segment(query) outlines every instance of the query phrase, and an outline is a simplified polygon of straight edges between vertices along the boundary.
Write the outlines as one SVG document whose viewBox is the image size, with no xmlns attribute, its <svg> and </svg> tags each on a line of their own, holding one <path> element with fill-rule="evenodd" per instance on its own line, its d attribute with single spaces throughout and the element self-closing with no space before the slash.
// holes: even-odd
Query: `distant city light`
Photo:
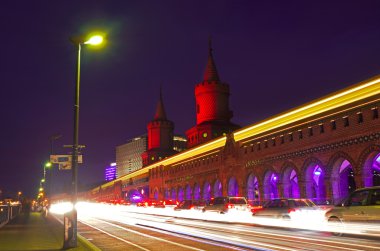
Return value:
<svg viewBox="0 0 380 251">
<path fill-rule="evenodd" d="M 105 180 L 107 181 L 111 181 L 116 179 L 117 177 L 117 168 L 116 163 L 111 163 L 110 166 L 105 168 Z"/>
</svg>

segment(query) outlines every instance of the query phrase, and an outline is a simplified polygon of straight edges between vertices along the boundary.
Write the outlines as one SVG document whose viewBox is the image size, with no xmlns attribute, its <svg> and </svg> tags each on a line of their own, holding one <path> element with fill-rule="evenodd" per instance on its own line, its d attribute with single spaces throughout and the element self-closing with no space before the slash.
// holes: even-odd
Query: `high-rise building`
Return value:
<svg viewBox="0 0 380 251">
<path fill-rule="evenodd" d="M 125 144 L 116 147 L 117 178 L 127 174 L 142 168 L 143 166 L 142 154 L 148 150 L 148 136 L 145 134 L 138 137 L 131 139 Z M 174 135 L 173 138 L 172 154 L 186 150 L 187 145 L 187 141 L 185 137 L 178 135 Z"/>
<path fill-rule="evenodd" d="M 141 154 L 147 150 L 147 135 L 145 134 L 138 137 L 128 140 L 128 142 L 122 145 L 116 147 L 116 155 L 117 173 L 118 177 L 120 177 L 127 174 L 142 168 L 142 161 Z"/>
<path fill-rule="evenodd" d="M 111 181 L 117 178 L 117 167 L 116 163 L 111 163 L 110 165 L 105 168 L 105 180 L 107 181 Z"/>
</svg>

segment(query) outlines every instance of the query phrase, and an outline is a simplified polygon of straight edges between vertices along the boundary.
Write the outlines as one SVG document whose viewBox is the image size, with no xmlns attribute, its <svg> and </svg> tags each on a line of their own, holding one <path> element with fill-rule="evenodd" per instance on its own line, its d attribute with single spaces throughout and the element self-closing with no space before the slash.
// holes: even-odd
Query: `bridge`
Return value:
<svg viewBox="0 0 380 251">
<path fill-rule="evenodd" d="M 235 196 L 245 196 L 253 203 L 276 197 L 295 197 L 310 198 L 319 203 L 338 201 L 357 188 L 376 185 L 380 185 L 380 131 L 378 110 L 380 94 L 380 75 L 293 109 L 271 117 L 263 121 L 247 126 L 228 135 L 221 137 L 162 160 L 95 188 L 81 195 L 86 198 L 101 201 L 124 199 L 130 200 L 135 196 L 158 200 L 167 199 L 184 200 L 182 199 L 208 200 L 212 197 L 224 195 Z"/>
</svg>

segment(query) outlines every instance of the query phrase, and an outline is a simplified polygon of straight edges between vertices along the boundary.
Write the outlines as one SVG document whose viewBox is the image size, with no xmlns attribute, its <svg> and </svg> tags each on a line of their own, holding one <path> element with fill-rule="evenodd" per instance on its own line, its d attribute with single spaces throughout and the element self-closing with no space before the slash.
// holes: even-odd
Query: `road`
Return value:
<svg viewBox="0 0 380 251">
<path fill-rule="evenodd" d="M 273 227 L 268 227 L 257 225 L 215 221 L 213 219 L 214 213 L 210 213 L 201 220 L 189 219 L 157 214 L 153 211 L 128 211 L 127 207 L 111 207 L 106 210 L 96 210 L 93 206 L 90 211 L 83 212 L 79 211 L 79 225 L 78 232 L 103 250 L 205 250 L 307 250 L 380 250 L 380 239 L 376 237 L 353 235 L 347 235 L 339 237 L 324 232 Z M 192 212 L 184 212 L 189 215 Z M 224 218 L 226 215 L 219 216 Z"/>
</svg>

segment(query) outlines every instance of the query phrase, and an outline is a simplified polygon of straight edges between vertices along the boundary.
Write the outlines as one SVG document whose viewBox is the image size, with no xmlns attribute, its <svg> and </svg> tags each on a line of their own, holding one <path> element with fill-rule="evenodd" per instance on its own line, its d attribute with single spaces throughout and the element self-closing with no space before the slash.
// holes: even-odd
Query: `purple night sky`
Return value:
<svg viewBox="0 0 380 251">
<path fill-rule="evenodd" d="M 2 32 L 0 43 L 1 83 L 0 102 L 1 106 L 0 151 L 1 161 L 0 188 L 5 196 L 15 196 L 18 190 L 29 196 L 35 196 L 43 173 L 43 165 L 50 153 L 50 135 L 59 134 L 63 136 L 54 142 L 54 152 L 65 154 L 70 150 L 61 147 L 72 143 L 76 49 L 69 41 L 70 37 L 96 28 L 108 32 L 108 44 L 101 50 L 83 49 L 81 88 L 79 142 L 87 146 L 84 152 L 84 164 L 79 167 L 80 185 L 95 183 L 104 179 L 104 168 L 111 162 L 115 161 L 115 147 L 124 143 L 131 138 L 145 133 L 147 123 L 153 118 L 159 95 L 159 86 L 163 85 L 163 96 L 167 115 L 175 124 L 175 133 L 184 135 L 185 131 L 195 125 L 194 86 L 201 81 L 207 60 L 209 34 L 212 38 L 215 61 L 221 81 L 229 83 L 231 92 L 230 103 L 234 113 L 233 122 L 245 126 L 371 77 L 380 73 L 380 1 L 226 1 L 222 0 L 168 1 L 47 1 L 7 1 L 2 3 L 0 13 Z M 52 170 L 53 191 L 58 191 L 69 184 L 71 173 Z"/>
</svg>

